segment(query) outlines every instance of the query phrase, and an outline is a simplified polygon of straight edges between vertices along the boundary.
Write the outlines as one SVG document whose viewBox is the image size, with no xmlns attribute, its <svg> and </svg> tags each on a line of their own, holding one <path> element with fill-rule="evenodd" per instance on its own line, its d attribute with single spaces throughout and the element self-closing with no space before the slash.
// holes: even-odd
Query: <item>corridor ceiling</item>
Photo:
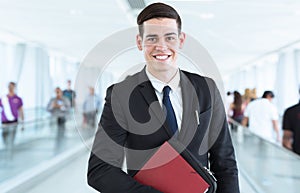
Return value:
<svg viewBox="0 0 300 193">
<path fill-rule="evenodd" d="M 300 0 L 253 0 L 249 1 L 241 0 L 214 0 L 184 1 L 161 1 L 172 5 L 177 9 L 182 16 L 183 22 L 183 31 L 197 39 L 209 52 L 217 64 L 222 73 L 228 73 L 246 64 L 257 57 L 274 50 L 297 41 L 300 39 Z M 23 40 L 41 45 L 80 60 L 99 42 L 113 33 L 136 25 L 134 19 L 139 10 L 134 9 L 135 5 L 137 7 L 149 4 L 154 1 L 112 0 L 27 0 L 0 0 L 0 36 L 7 38 L 7 41 L 12 41 L 9 36 L 3 34 L 9 33 Z"/>
</svg>

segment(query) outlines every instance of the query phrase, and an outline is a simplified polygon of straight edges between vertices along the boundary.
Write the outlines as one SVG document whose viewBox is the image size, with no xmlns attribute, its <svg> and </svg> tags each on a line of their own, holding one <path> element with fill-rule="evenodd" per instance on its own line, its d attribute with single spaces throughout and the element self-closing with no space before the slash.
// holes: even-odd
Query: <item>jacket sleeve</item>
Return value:
<svg viewBox="0 0 300 193">
<path fill-rule="evenodd" d="M 124 145 L 126 140 L 127 134 L 127 130 L 121 127 L 122 123 L 126 124 L 126 120 L 124 118 L 121 111 L 113 112 L 111 103 L 111 99 L 112 87 L 108 88 L 104 107 L 101 118 L 92 149 L 89 161 L 88 168 L 88 184 L 94 188 L 102 193 L 160 193 L 151 187 L 143 185 L 134 180 L 131 176 L 121 170 L 124 156 Z M 116 117 L 118 117 L 118 121 L 117 122 Z M 118 102 L 114 100 L 114 102 Z"/>
<path fill-rule="evenodd" d="M 52 102 L 53 104 L 53 99 L 50 99 L 47 105 L 47 110 L 48 112 L 52 112 L 53 111 Z"/>
<path fill-rule="evenodd" d="M 224 106 L 219 92 L 217 87 L 212 80 L 210 88 L 210 92 L 212 97 L 212 116 L 211 121 L 212 125 L 210 138 L 215 141 L 209 151 L 210 155 L 210 168 L 213 172 L 217 180 L 217 193 L 239 193 L 238 172 L 235 155 L 230 133 L 228 127 Z"/>
</svg>

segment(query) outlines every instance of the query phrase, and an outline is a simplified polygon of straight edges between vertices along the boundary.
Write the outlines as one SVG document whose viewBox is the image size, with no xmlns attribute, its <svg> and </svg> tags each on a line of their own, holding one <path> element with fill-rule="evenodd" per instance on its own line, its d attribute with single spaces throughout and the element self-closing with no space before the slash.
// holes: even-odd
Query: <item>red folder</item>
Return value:
<svg viewBox="0 0 300 193">
<path fill-rule="evenodd" d="M 156 189 L 164 193 L 203 193 L 207 191 L 209 187 L 209 185 L 190 165 L 168 142 L 165 142 L 158 150 L 148 161 L 144 166 L 134 177 L 134 179 L 141 183 L 145 185 L 151 186 Z"/>
</svg>

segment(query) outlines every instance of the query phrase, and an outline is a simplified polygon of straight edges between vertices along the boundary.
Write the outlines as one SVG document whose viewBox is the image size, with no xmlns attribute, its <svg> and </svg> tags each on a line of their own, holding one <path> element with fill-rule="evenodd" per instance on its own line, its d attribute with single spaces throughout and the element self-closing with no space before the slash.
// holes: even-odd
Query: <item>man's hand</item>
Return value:
<svg viewBox="0 0 300 193">
<path fill-rule="evenodd" d="M 279 134 L 277 134 L 276 141 L 280 143 L 281 143 L 281 138 Z"/>
<path fill-rule="evenodd" d="M 57 100 L 53 102 L 52 107 L 55 108 L 59 109 L 64 105 L 59 104 L 59 100 L 58 102 Z"/>
<path fill-rule="evenodd" d="M 293 132 L 288 130 L 284 130 L 284 133 L 282 143 L 283 147 L 288 148 L 286 149 L 292 150 L 292 142 Z"/>
<path fill-rule="evenodd" d="M 273 127 L 275 132 L 276 132 L 276 140 L 277 142 L 281 142 L 280 134 L 279 130 L 278 121 L 276 120 L 272 120 Z"/>
<path fill-rule="evenodd" d="M 248 121 L 248 117 L 245 116 L 242 121 L 241 123 L 243 127 L 247 127 Z"/>
</svg>

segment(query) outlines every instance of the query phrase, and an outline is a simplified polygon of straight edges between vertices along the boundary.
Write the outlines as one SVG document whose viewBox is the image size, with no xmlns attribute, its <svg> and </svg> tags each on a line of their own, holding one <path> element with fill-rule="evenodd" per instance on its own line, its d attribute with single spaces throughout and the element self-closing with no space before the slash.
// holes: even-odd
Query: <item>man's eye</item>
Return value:
<svg viewBox="0 0 300 193">
<path fill-rule="evenodd" d="M 168 41 L 172 41 L 176 40 L 176 38 L 172 36 L 168 36 L 170 37 L 166 37 L 167 42 Z"/>
<path fill-rule="evenodd" d="M 156 38 L 147 38 L 147 41 L 150 42 L 156 42 Z"/>
</svg>

